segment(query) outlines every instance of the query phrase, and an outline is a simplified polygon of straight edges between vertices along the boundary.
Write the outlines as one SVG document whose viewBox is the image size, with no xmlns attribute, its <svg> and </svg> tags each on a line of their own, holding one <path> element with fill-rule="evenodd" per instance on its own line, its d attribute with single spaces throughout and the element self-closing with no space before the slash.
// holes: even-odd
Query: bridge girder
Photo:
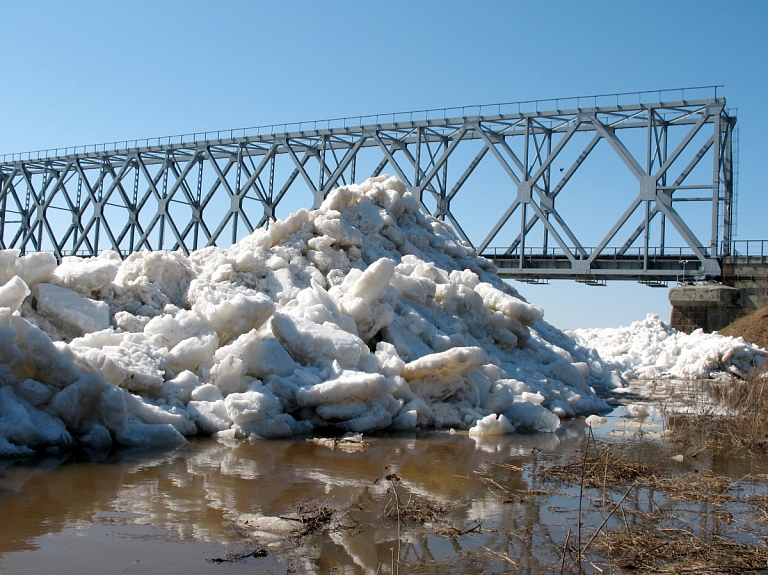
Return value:
<svg viewBox="0 0 768 575">
<path fill-rule="evenodd" d="M 271 221 L 288 194 L 309 193 L 305 206 L 317 207 L 333 188 L 388 171 L 403 180 L 427 213 L 450 222 L 463 239 L 496 261 L 508 277 L 606 277 L 630 279 L 711 278 L 720 276 L 719 256 L 728 255 L 732 239 L 734 179 L 732 141 L 736 118 L 727 110 L 719 87 L 706 88 L 515 104 L 383 116 L 296 125 L 165 138 L 0 157 L 0 248 L 29 251 L 50 250 L 58 257 L 95 254 L 106 248 L 125 254 L 140 249 L 194 250 L 202 247 L 230 243 Z M 587 247 L 572 224 L 572 214 L 560 211 L 557 201 L 598 145 L 604 142 L 636 180 L 636 194 L 594 247 Z M 500 190 L 506 201 L 486 223 L 482 241 L 470 241 L 465 215 L 452 207 L 457 197 L 477 193 L 468 183 L 480 166 L 491 163 L 501 170 Z M 677 202 L 708 202 L 711 224 L 704 242 L 676 208 Z M 671 257 L 665 236 L 673 229 L 686 246 Z M 624 144 L 625 133 L 641 133 L 645 142 L 642 151 Z M 711 178 L 700 179 L 706 157 L 712 160 Z M 661 228 L 658 240 L 651 239 L 652 224 Z M 371 166 L 360 173 L 364 153 Z M 503 247 L 491 247 L 504 236 Z M 640 213 L 640 224 L 629 220 Z M 705 195 L 691 197 L 693 190 Z"/>
</svg>

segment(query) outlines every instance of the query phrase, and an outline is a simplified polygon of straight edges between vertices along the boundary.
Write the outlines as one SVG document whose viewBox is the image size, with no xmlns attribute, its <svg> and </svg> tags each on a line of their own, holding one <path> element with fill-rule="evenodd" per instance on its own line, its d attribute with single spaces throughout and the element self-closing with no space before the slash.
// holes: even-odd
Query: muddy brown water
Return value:
<svg viewBox="0 0 768 575">
<path fill-rule="evenodd" d="M 75 462 L 72 456 L 0 461 L 0 575 L 48 573 L 65 574 L 318 573 L 528 573 L 557 572 L 564 564 L 563 549 L 566 538 L 576 537 L 580 506 L 598 511 L 582 518 L 584 538 L 602 522 L 596 493 L 580 494 L 578 486 L 554 487 L 539 480 L 540 469 L 572 458 L 584 447 L 587 428 L 583 421 L 566 421 L 556 433 L 478 438 L 444 432 L 364 437 L 371 445 L 364 451 L 335 450 L 300 439 L 226 443 L 198 439 L 173 452 L 122 451 Z M 334 520 L 302 537 L 260 526 L 261 516 L 285 518 L 278 523 L 299 526 L 320 508 L 332 509 Z M 756 472 L 753 464 L 687 460 L 669 463 L 681 468 L 716 467 L 734 477 Z M 626 501 L 636 509 L 632 521 L 666 502 L 662 498 L 640 493 Z M 599 433 L 605 436 L 619 428 L 638 442 L 638 435 L 617 412 Z M 669 459 L 670 453 L 658 448 L 649 457 Z M 701 513 L 700 506 L 690 505 L 678 513 Z M 244 556 L 263 549 L 267 556 Z M 419 518 L 406 515 L 421 509 Z"/>
</svg>

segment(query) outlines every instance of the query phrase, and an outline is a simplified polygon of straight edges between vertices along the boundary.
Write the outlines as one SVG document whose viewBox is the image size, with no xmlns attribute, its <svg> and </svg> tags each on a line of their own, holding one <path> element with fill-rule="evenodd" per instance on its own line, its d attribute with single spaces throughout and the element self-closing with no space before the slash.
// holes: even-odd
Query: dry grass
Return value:
<svg viewBox="0 0 768 575">
<path fill-rule="evenodd" d="M 448 513 L 449 509 L 442 505 L 423 498 L 419 498 L 410 493 L 402 486 L 400 477 L 395 472 L 389 472 L 385 478 L 390 484 L 388 491 L 392 496 L 384 510 L 383 516 L 400 522 L 421 524 L 437 522 Z"/>
<path fill-rule="evenodd" d="M 291 533 L 291 538 L 298 539 L 316 534 L 330 527 L 339 513 L 323 503 L 319 502 L 312 502 L 314 503 L 300 504 L 295 508 L 295 512 L 290 514 L 281 516 L 281 519 L 287 519 L 296 521 L 300 524 Z"/>
<path fill-rule="evenodd" d="M 647 449 L 652 442 L 598 443 L 590 436 L 578 460 L 562 465 L 554 465 L 541 471 L 540 478 L 545 481 L 581 486 L 577 531 L 569 531 L 562 548 L 561 572 L 595 573 L 606 572 L 630 572 L 639 574 L 732 573 L 768 572 L 768 547 L 763 539 L 747 527 L 751 521 L 734 520 L 737 510 L 748 511 L 753 520 L 765 521 L 768 517 L 765 505 L 768 495 L 744 495 L 738 483 L 708 470 L 683 474 L 671 469 L 664 470 L 646 461 L 660 461 L 669 457 L 658 443 L 655 451 Z M 599 509 L 581 504 L 582 498 L 592 501 L 593 496 L 586 494 L 585 489 L 597 490 L 603 494 Z M 723 517 L 722 532 L 709 531 L 706 518 L 708 514 Z M 602 519 L 601 524 L 585 533 L 581 528 L 595 519 Z M 637 501 L 654 502 L 643 510 L 638 507 Z M 689 519 L 696 509 L 701 513 L 701 521 Z M 615 495 L 619 486 L 628 486 L 621 497 Z M 642 516 L 641 523 L 627 518 Z"/>
<path fill-rule="evenodd" d="M 655 530 L 622 531 L 617 533 L 606 533 L 599 543 L 600 550 L 613 557 L 621 570 L 641 574 L 673 574 L 694 573 L 698 574 L 749 573 L 765 572 L 768 568 L 768 548 L 764 545 L 745 545 L 715 537 L 705 540 L 684 529 L 671 528 L 667 529 L 662 528 Z"/>
<path fill-rule="evenodd" d="M 724 335 L 736 337 L 742 337 L 748 341 L 758 345 L 764 349 L 768 349 L 768 307 L 766 307 L 755 311 L 737 320 L 719 332 Z"/>
<path fill-rule="evenodd" d="M 631 484 L 638 481 L 649 481 L 657 476 L 660 470 L 654 465 L 631 458 L 625 451 L 614 444 L 603 444 L 593 443 L 594 447 L 584 458 L 562 465 L 556 465 L 543 469 L 540 473 L 540 478 L 547 482 L 557 482 L 571 484 L 580 484 L 585 488 L 614 488 L 618 486 Z"/>
<path fill-rule="evenodd" d="M 728 381 L 715 384 L 702 385 L 699 394 L 708 394 L 717 406 L 701 410 L 695 410 L 686 414 L 670 414 L 667 419 L 668 426 L 672 430 L 674 440 L 684 445 L 698 444 L 711 449 L 738 449 L 747 451 L 753 455 L 768 456 L 768 364 L 763 368 L 754 370 L 744 379 L 734 378 Z"/>
<path fill-rule="evenodd" d="M 670 477 L 654 477 L 652 481 L 646 482 L 645 486 L 663 493 L 668 497 L 694 502 L 722 503 L 734 500 L 730 493 L 737 485 L 727 478 L 709 471 L 698 472 Z"/>
</svg>

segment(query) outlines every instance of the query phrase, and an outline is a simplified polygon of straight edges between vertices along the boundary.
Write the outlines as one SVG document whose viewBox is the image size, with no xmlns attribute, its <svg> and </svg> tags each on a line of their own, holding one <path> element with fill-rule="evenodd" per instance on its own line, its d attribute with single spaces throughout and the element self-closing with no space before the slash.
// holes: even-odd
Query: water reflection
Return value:
<svg viewBox="0 0 768 575">
<path fill-rule="evenodd" d="M 98 462 L 50 458 L 34 462 L 7 462 L 0 473 L 0 574 L 39 572 L 50 563 L 59 575 L 81 571 L 80 564 L 54 552 L 64 545 L 76 557 L 89 553 L 96 541 L 103 558 L 89 562 L 91 572 L 170 573 L 217 572 L 391 573 L 399 556 L 401 573 L 481 573 L 489 569 L 536 573 L 558 563 L 567 531 L 578 524 L 577 487 L 550 492 L 537 481 L 539 468 L 572 456 L 585 444 L 584 422 L 567 422 L 556 434 L 516 435 L 477 439 L 461 434 L 438 433 L 368 437 L 370 449 L 347 453 L 300 440 L 275 440 L 227 444 L 201 439 L 170 453 L 118 452 Z M 286 517 L 301 503 L 327 505 L 345 515 L 333 529 L 288 542 L 278 532 L 272 539 L 252 528 L 261 517 Z M 443 510 L 437 523 L 402 522 L 383 516 L 393 503 L 393 482 L 403 504 L 421 502 Z M 669 502 L 651 493 L 637 493 L 627 499 L 627 521 L 637 521 L 645 513 L 662 509 Z M 239 551 L 267 546 L 271 556 L 215 566 L 205 560 L 230 550 Z M 595 528 L 601 517 L 586 519 L 586 527 Z M 593 495 L 592 506 L 608 505 Z M 394 472 L 401 481 L 385 479 Z"/>
</svg>

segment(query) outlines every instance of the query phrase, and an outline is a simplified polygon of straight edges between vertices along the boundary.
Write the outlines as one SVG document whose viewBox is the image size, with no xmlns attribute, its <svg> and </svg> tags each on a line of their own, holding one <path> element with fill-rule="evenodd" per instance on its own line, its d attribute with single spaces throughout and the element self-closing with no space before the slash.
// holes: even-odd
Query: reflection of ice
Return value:
<svg viewBox="0 0 768 575">
<path fill-rule="evenodd" d="M 501 522 L 507 512 L 499 490 L 483 482 L 481 474 L 487 474 L 512 492 L 523 493 L 530 488 L 527 473 L 511 471 L 534 459 L 536 450 L 560 450 L 562 441 L 554 434 L 499 436 L 490 441 L 461 434 L 434 433 L 419 437 L 370 437 L 371 447 L 364 452 L 344 453 L 297 440 L 228 446 L 214 441 L 199 441 L 173 453 L 143 461 L 114 459 L 105 464 L 65 465 L 50 469 L 6 467 L 1 486 L 13 486 L 14 497 L 0 497 L 0 538 L 9 552 L 24 548 L 25 542 L 45 533 L 55 533 L 76 521 L 118 529 L 124 525 L 152 528 L 152 536 L 190 542 L 267 543 L 267 533 L 279 540 L 282 530 L 260 523 L 287 515 L 302 501 L 328 502 L 340 513 L 347 512 L 350 524 L 358 523 L 360 528 L 318 535 L 300 544 L 306 573 L 326 573 L 335 565 L 341 573 L 383 572 L 392 562 L 392 550 L 401 544 L 403 556 L 445 557 L 452 547 L 419 524 L 401 524 L 399 534 L 396 520 L 384 516 L 384 507 L 392 500 L 391 483 L 384 476 L 392 471 L 402 478 L 396 485 L 403 502 L 427 503 L 444 508 L 439 518 L 459 527 L 486 521 Z M 10 536 L 9 527 L 23 510 L 11 501 L 27 501 L 24 513 L 32 513 L 23 530 Z M 51 490 L 50 485 L 69 487 Z M 478 440 L 488 449 L 478 448 Z M 278 521 L 286 529 L 290 523 Z"/>
<path fill-rule="evenodd" d="M 548 433 L 546 434 L 519 434 L 495 436 L 472 436 L 478 450 L 488 453 L 508 453 L 510 457 L 530 455 L 533 449 L 550 450 L 556 450 L 561 441 L 556 434 Z"/>
<path fill-rule="evenodd" d="M 504 504 L 497 498 L 484 498 L 473 500 L 467 512 L 467 516 L 470 522 L 485 521 L 490 521 L 498 518 L 503 512 Z"/>
<path fill-rule="evenodd" d="M 364 489 L 372 486 L 372 480 L 367 481 L 363 481 L 351 479 L 346 479 L 323 473 L 316 471 L 309 471 L 304 474 L 305 478 L 316 482 L 324 486 L 326 495 L 330 493 L 337 488 L 347 488 Z"/>
</svg>

